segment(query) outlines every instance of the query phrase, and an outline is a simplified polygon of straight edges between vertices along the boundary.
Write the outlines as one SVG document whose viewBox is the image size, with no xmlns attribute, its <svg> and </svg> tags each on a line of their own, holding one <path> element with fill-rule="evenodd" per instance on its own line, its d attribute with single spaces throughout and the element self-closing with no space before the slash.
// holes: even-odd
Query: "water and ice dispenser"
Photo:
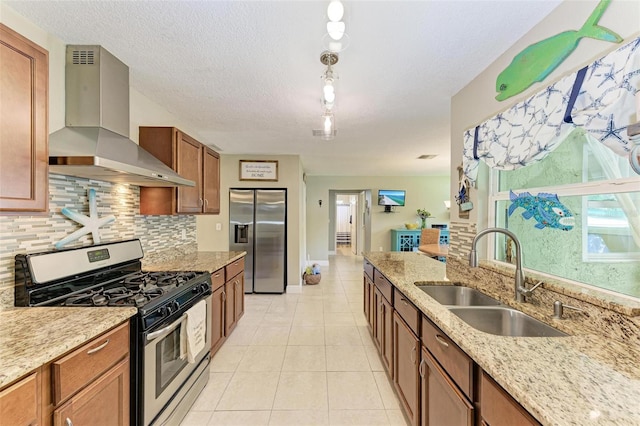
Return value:
<svg viewBox="0 0 640 426">
<path fill-rule="evenodd" d="M 235 233 L 234 231 L 235 239 L 234 243 L 248 243 L 249 233 L 249 225 L 243 224 L 236 224 L 235 227 Z"/>
</svg>

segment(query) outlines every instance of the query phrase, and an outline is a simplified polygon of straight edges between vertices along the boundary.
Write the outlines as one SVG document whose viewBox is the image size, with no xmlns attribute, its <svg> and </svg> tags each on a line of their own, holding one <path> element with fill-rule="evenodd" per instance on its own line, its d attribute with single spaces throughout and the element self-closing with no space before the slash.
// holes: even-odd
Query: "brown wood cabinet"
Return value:
<svg viewBox="0 0 640 426">
<path fill-rule="evenodd" d="M 245 308 L 244 299 L 244 257 L 243 257 L 212 273 L 212 344 L 211 349 L 212 355 L 217 352 L 236 326 L 238 321 L 244 313 Z"/>
<path fill-rule="evenodd" d="M 30 375 L 22 379 L 10 386 L 0 392 L 0 426 L 14 426 L 39 425 L 41 420 L 41 376 L 39 372 L 35 372 Z"/>
<path fill-rule="evenodd" d="M 219 155 L 190 136 L 176 128 L 170 127 L 139 127 L 139 142 L 142 147 L 186 179 L 192 180 L 197 184 L 193 187 L 162 188 L 152 187 L 140 187 L 140 214 L 147 215 L 195 214 L 218 214 L 220 210 L 220 174 Z"/>
<path fill-rule="evenodd" d="M 211 355 L 215 354 L 225 341 L 224 326 L 224 308 L 226 295 L 224 285 L 224 267 L 211 274 L 211 287 L 213 290 L 213 294 L 211 298 Z"/>
<path fill-rule="evenodd" d="M 374 284 L 372 278 L 365 273 L 363 277 L 364 307 L 364 313 L 372 335 L 374 334 L 375 320 L 375 312 L 374 289 Z"/>
<path fill-rule="evenodd" d="M 480 384 L 480 407 L 481 421 L 485 424 L 492 426 L 532 426 L 540 424 L 516 401 L 489 376 L 483 371 L 481 375 Z"/>
<path fill-rule="evenodd" d="M 399 397 L 402 406 L 411 425 L 417 426 L 420 420 L 419 413 L 419 405 L 420 385 L 418 367 L 419 369 L 420 344 L 418 338 L 400 316 L 398 311 L 394 311 L 393 318 L 393 374 L 394 386 Z"/>
<path fill-rule="evenodd" d="M 421 395 L 420 399 L 421 425 L 428 426 L 474 426 L 474 407 L 467 399 L 427 350 L 423 346 L 422 351 L 422 358 L 419 369 L 421 381 Z"/>
<path fill-rule="evenodd" d="M 127 321 L 77 348 L 65 355 L 40 367 L 32 373 L 0 391 L 0 426 L 32 425 L 54 426 L 83 425 L 118 426 L 129 425 L 130 409 L 129 321 Z"/>
<path fill-rule="evenodd" d="M 48 206 L 48 52 L 4 25 L 0 24 L 0 122 L 0 211 L 9 212 L 47 212 Z"/>
<path fill-rule="evenodd" d="M 393 308 L 390 302 L 384 297 L 380 291 L 376 287 L 374 294 L 376 320 L 375 325 L 374 342 L 375 342 L 383 362 L 383 364 L 391 378 L 393 378 Z"/>
<path fill-rule="evenodd" d="M 129 424 L 129 360 L 127 356 L 87 387 L 73 396 L 65 403 L 53 411 L 53 426 L 86 425 L 105 425 L 124 426 Z"/>
</svg>

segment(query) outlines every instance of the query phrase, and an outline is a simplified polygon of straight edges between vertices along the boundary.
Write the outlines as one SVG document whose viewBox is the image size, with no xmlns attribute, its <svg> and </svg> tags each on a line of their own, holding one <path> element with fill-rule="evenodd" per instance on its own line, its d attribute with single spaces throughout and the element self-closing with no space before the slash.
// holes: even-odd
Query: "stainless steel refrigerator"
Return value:
<svg viewBox="0 0 640 426">
<path fill-rule="evenodd" d="M 245 266 L 245 293 L 284 293 L 286 284 L 286 189 L 230 189 L 229 208 L 230 228 L 230 251 L 246 251 Z"/>
</svg>

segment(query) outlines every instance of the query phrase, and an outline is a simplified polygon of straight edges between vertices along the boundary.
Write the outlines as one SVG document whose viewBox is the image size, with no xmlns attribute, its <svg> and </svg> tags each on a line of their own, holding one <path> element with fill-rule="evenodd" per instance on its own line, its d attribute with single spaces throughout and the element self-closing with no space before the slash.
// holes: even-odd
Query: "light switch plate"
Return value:
<svg viewBox="0 0 640 426">
<path fill-rule="evenodd" d="M 217 231 L 221 231 L 222 229 L 222 224 L 220 223 L 216 223 L 216 229 Z"/>
</svg>

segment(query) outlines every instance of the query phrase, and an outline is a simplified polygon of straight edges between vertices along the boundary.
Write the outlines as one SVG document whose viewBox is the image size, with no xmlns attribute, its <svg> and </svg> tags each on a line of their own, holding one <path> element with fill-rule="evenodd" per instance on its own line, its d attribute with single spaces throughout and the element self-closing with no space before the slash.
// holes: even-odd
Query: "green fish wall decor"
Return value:
<svg viewBox="0 0 640 426">
<path fill-rule="evenodd" d="M 582 38 L 587 37 L 619 44 L 623 39 L 612 30 L 596 25 L 609 5 L 611 0 L 601 0 L 580 30 L 576 31 L 572 30 L 563 32 L 529 46 L 515 56 L 509 66 L 498 75 L 496 82 L 497 100 L 502 101 L 522 92 L 536 82 L 541 82 L 573 52 Z"/>
</svg>

